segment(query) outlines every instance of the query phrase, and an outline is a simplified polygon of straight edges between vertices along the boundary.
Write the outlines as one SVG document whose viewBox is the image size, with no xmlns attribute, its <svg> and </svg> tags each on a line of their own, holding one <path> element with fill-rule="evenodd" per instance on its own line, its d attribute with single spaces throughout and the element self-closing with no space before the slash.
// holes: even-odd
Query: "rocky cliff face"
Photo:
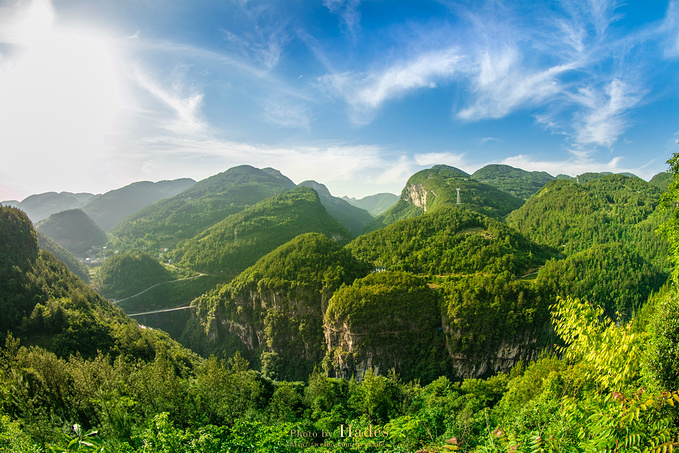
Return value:
<svg viewBox="0 0 679 453">
<path fill-rule="evenodd" d="M 426 284 L 425 280 L 403 272 L 385 272 L 372 274 L 338 290 L 330 300 L 324 318 L 324 327 L 327 352 L 324 361 L 324 368 L 329 375 L 347 378 L 354 376 L 360 379 L 369 368 L 373 368 L 376 372 L 384 374 L 393 368 L 405 380 L 419 378 L 424 380 L 433 379 L 448 372 L 445 368 L 446 358 L 445 337 L 440 333 L 441 317 L 438 308 L 440 295 Z"/>
<path fill-rule="evenodd" d="M 218 304 L 214 300 L 197 302 L 198 308 L 188 330 L 190 338 L 184 338 L 193 347 L 197 342 L 202 353 L 228 357 L 238 351 L 256 367 L 261 366 L 265 372 L 273 377 L 283 377 L 289 380 L 306 378 L 316 364 L 321 362 L 325 349 L 322 327 L 323 310 L 329 296 L 326 291 L 315 291 L 311 288 L 302 286 L 291 287 L 281 282 L 277 284 L 259 282 L 237 290 L 226 287 L 220 291 Z"/>
<path fill-rule="evenodd" d="M 321 365 L 328 376 L 360 379 L 370 369 L 379 374 L 386 374 L 393 368 L 404 381 L 419 379 L 424 382 L 446 375 L 458 379 L 486 377 L 495 373 L 509 370 L 519 361 L 527 362 L 536 359 L 550 333 L 540 327 L 528 327 L 518 333 L 499 333 L 499 339 L 490 341 L 475 337 L 442 312 L 444 303 L 442 294 L 422 279 L 406 273 L 386 272 L 357 280 L 350 286 L 344 286 L 333 292 L 327 288 L 321 291 L 308 286 L 262 280 L 236 288 L 226 287 L 220 292 L 218 304 L 199 303 L 192 324 L 201 334 L 200 343 L 210 346 L 199 351 L 205 355 L 214 354 L 228 358 L 238 350 L 252 365 L 274 378 L 290 380 L 306 379 L 315 366 Z M 470 342 L 482 346 L 469 348 Z M 478 316 L 490 317 L 490 313 L 482 313 Z M 487 326 L 491 330 L 499 326 Z"/>
<path fill-rule="evenodd" d="M 411 325 L 410 330 L 396 331 L 360 331 L 346 320 L 338 325 L 324 325 L 327 351 L 323 366 L 330 375 L 349 379 L 353 376 L 359 379 L 371 368 L 377 374 L 385 374 L 393 368 L 404 380 L 415 379 L 427 381 L 429 373 L 433 378 L 435 369 L 457 379 L 478 378 L 487 377 L 501 371 L 508 371 L 520 361 L 527 362 L 536 360 L 544 345 L 539 345 L 532 333 L 527 333 L 519 338 L 508 338 L 495 348 L 478 355 L 466 355 L 450 347 L 450 330 L 443 328 L 440 334 L 437 326 L 428 326 L 421 328 Z"/>
<path fill-rule="evenodd" d="M 431 204 L 431 200 L 436 197 L 436 193 L 430 190 L 426 190 L 423 184 L 417 184 L 411 184 L 405 187 L 402 194 L 402 198 L 403 200 L 423 209 L 426 213 L 429 200 Z"/>
<path fill-rule="evenodd" d="M 454 351 L 450 346 L 450 337 L 449 332 L 446 336 L 446 345 L 451 361 L 451 366 L 455 376 L 462 379 L 471 378 L 481 378 L 490 376 L 502 371 L 508 371 L 520 361 L 527 363 L 537 359 L 544 346 L 536 340 L 537 336 L 532 332 L 527 332 L 520 337 L 506 338 L 495 348 L 489 350 L 482 354 L 470 356 Z"/>
</svg>

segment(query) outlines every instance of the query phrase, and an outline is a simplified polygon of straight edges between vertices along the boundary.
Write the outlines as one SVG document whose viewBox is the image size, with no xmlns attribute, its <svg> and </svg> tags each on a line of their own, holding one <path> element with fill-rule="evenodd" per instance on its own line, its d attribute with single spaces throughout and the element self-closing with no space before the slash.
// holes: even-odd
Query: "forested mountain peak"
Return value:
<svg viewBox="0 0 679 453">
<path fill-rule="evenodd" d="M 315 181 L 310 180 L 302 182 L 297 186 L 301 187 L 309 187 L 316 191 L 320 198 L 321 202 L 329 214 L 347 229 L 354 236 L 360 235 L 373 218 L 366 210 L 351 204 L 344 199 L 332 196 L 326 186 Z"/>
<path fill-rule="evenodd" d="M 523 201 L 510 194 L 475 180 L 465 173 L 453 167 L 442 165 L 437 165 L 429 169 L 422 170 L 410 177 L 396 205 L 376 218 L 365 230 L 373 231 L 397 221 L 418 216 L 441 207 L 463 207 L 493 217 L 501 218 L 522 205 Z"/>
<path fill-rule="evenodd" d="M 611 172 L 587 172 L 579 175 L 574 179 L 580 183 L 584 183 L 592 181 L 606 176 L 615 175 Z M 618 173 L 614 174 L 633 178 L 639 178 L 635 174 L 627 172 Z"/>
<path fill-rule="evenodd" d="M 453 175 L 457 174 L 461 177 L 470 177 L 471 175 L 455 167 L 443 164 L 436 164 L 430 170 L 424 170 L 430 173 L 435 172 L 444 172 L 450 175 Z"/>
<path fill-rule="evenodd" d="M 170 181 L 166 180 L 155 182 L 145 181 L 135 182 L 124 187 L 107 192 L 93 199 L 82 208 L 104 231 L 108 231 L 125 218 L 156 201 L 176 195 L 195 184 L 195 180 L 188 178 L 183 178 Z"/>
<path fill-rule="evenodd" d="M 52 214 L 63 211 L 82 207 L 88 202 L 99 196 L 90 193 L 52 192 L 46 192 L 46 193 L 30 195 L 20 202 L 14 201 L 3 202 L 4 205 L 16 207 L 24 211 L 28 216 L 32 222 L 36 223 L 48 217 Z"/>
<path fill-rule="evenodd" d="M 322 284 L 325 279 L 327 285 L 340 276 L 331 276 L 326 271 L 340 265 L 343 267 L 342 273 L 349 273 L 354 278 L 365 275 L 371 270 L 367 263 L 357 261 L 348 250 L 323 234 L 314 232 L 301 234 L 290 241 L 280 246 L 260 259 L 253 265 L 240 274 L 232 283 L 232 287 L 239 287 L 247 282 L 255 284 L 262 279 L 277 279 L 307 283 Z"/>
<path fill-rule="evenodd" d="M 248 165 L 241 165 L 230 168 L 225 171 L 212 176 L 198 182 L 190 188 L 179 195 L 179 197 L 186 198 L 192 198 L 198 196 L 215 196 L 234 187 L 261 184 L 270 184 L 282 186 L 287 190 L 294 188 L 295 184 L 288 178 L 283 175 L 277 170 L 271 168 L 261 169 Z"/>
<path fill-rule="evenodd" d="M 24 268 L 36 259 L 38 254 L 38 241 L 37 234 L 27 215 L 19 209 L 8 207 L 0 206 L 0 265 L 2 269 L 7 269 L 14 265 Z"/>
<path fill-rule="evenodd" d="M 307 180 L 298 184 L 298 186 L 305 187 L 309 187 L 315 190 L 321 198 L 326 197 L 328 198 L 332 196 L 330 192 L 326 186 L 313 180 Z"/>
<path fill-rule="evenodd" d="M 102 247 L 108 242 L 108 238 L 102 229 L 81 209 L 74 209 L 56 213 L 37 224 L 37 228 L 43 233 L 70 252 L 77 256 L 84 256 L 91 248 Z"/>
<path fill-rule="evenodd" d="M 328 214 L 315 190 L 307 187 L 299 187 L 267 199 L 228 217 L 194 237 L 188 240 L 170 255 L 183 266 L 202 271 L 219 273 L 236 274 L 253 264 L 261 257 L 300 234 L 310 232 L 322 233 L 341 244 L 348 242 L 351 237 L 350 233 Z"/>
<path fill-rule="evenodd" d="M 296 187 L 292 181 L 275 170 L 271 169 L 262 170 L 248 165 L 240 165 L 200 181 L 178 195 L 158 201 L 140 210 L 117 225 L 111 232 L 117 237 L 119 248 L 131 249 L 140 244 L 144 244 L 150 250 L 173 247 L 181 240 L 191 238 L 230 215 L 236 213 L 265 199 Z"/>
<path fill-rule="evenodd" d="M 506 165 L 498 164 L 490 164 L 476 171 L 472 176 L 475 179 L 516 196 L 522 199 L 527 199 L 547 183 L 555 178 L 551 175 L 545 172 L 535 171 L 531 172 Z"/>
</svg>

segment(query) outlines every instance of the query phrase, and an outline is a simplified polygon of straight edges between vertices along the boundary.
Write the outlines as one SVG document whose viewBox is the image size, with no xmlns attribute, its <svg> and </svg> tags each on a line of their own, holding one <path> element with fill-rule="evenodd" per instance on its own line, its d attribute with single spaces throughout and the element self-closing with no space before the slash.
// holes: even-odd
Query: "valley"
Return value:
<svg viewBox="0 0 679 453">
<path fill-rule="evenodd" d="M 636 405 L 633 395 L 643 384 L 653 399 L 626 428 L 659 444 L 677 434 L 664 422 L 672 419 L 679 372 L 670 353 L 674 324 L 676 299 L 672 273 L 677 238 L 665 232 L 676 213 L 666 200 L 675 188 L 672 172 L 658 175 L 648 182 L 629 174 L 586 173 L 573 178 L 491 164 L 471 175 L 444 164 L 411 175 L 400 195 L 379 194 L 360 200 L 333 196 L 323 184 L 312 180 L 297 184 L 275 169 L 242 165 L 197 182 L 188 179 L 135 184 L 104 194 L 41 194 L 1 207 L 0 330 L 5 347 L 1 357 L 0 427 L 28 445 L 60 445 L 59 424 L 70 423 L 97 430 L 110 451 L 162 451 L 161 432 L 179 442 L 206 442 L 200 451 L 251 451 L 236 441 L 259 442 L 262 451 L 382 451 L 363 438 L 342 450 L 313 445 L 303 449 L 283 442 L 292 430 L 333 433 L 350 422 L 355 429 L 383 424 L 392 451 L 446 451 L 446 445 L 459 445 L 463 451 L 480 451 L 490 438 L 507 450 L 552 435 L 553 452 L 576 441 L 571 432 L 548 420 L 554 410 L 576 427 L 582 414 L 607 414 L 617 424 Z M 585 439 L 604 439 L 605 426 L 593 427 Z M 627 396 L 615 409 L 606 395 L 615 391 Z M 102 384 L 87 398 L 89 381 Z M 216 450 L 198 432 L 208 432 Z"/>
</svg>

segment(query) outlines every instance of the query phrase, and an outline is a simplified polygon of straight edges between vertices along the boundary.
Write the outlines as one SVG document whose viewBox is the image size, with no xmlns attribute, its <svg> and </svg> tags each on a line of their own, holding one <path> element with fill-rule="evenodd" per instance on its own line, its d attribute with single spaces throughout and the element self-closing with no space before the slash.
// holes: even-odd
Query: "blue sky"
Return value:
<svg viewBox="0 0 679 453">
<path fill-rule="evenodd" d="M 440 162 L 471 172 L 489 163 L 504 163 L 521 168 L 574 175 L 589 171 L 633 172 L 647 179 L 664 169 L 679 140 L 679 2 L 654 1 L 621 3 L 597 0 L 560 2 L 329 0 L 306 1 L 230 0 L 146 0 L 0 0 L 0 201 L 48 191 L 103 192 L 136 181 L 189 177 L 199 180 L 240 164 L 277 168 L 297 183 L 310 178 L 327 185 L 334 195 L 363 196 L 380 192 L 399 193 L 410 175 Z"/>
</svg>

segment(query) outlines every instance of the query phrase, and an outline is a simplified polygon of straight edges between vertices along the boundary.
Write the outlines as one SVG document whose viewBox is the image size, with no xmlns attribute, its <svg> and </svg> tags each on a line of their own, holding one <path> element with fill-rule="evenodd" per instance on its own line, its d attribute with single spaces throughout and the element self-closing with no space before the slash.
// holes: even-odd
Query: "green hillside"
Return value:
<svg viewBox="0 0 679 453">
<path fill-rule="evenodd" d="M 322 325 L 323 314 L 331 296 L 339 287 L 367 274 L 370 266 L 353 258 L 349 252 L 323 234 L 307 233 L 296 237 L 260 259 L 227 285 L 195 301 L 196 308 L 195 315 L 186 331 L 184 341 L 193 349 L 205 355 L 214 354 L 227 357 L 238 351 L 255 363 L 261 363 L 262 369 L 267 375 L 281 379 L 304 380 L 320 362 L 325 352 L 325 343 Z"/>
<path fill-rule="evenodd" d="M 88 268 L 82 262 L 66 249 L 62 247 L 40 231 L 37 231 L 38 240 L 40 249 L 45 250 L 49 252 L 66 265 L 68 269 L 86 283 L 90 282 L 89 272 Z"/>
<path fill-rule="evenodd" d="M 147 253 L 142 251 L 125 254 L 116 254 L 106 259 L 98 270 L 96 288 L 102 295 L 110 299 L 120 299 L 133 295 L 158 283 L 172 280 L 172 274 L 161 264 Z"/>
<path fill-rule="evenodd" d="M 585 183 L 599 179 L 603 177 L 613 175 L 613 173 L 609 172 L 587 172 L 577 176 L 575 179 L 580 183 Z M 618 173 L 618 175 L 634 178 L 638 178 L 637 176 L 631 173 Z"/>
<path fill-rule="evenodd" d="M 557 180 L 548 184 L 522 207 L 508 216 L 508 223 L 536 242 L 556 248 L 567 259 L 548 262 L 538 273 L 538 283 L 558 295 L 584 298 L 600 305 L 613 317 L 617 310 L 627 319 L 638 309 L 653 291 L 658 291 L 669 275 L 668 246 L 666 240 L 655 232 L 662 220 L 656 212 L 661 190 L 640 179 L 619 175 L 608 175 L 579 184 L 572 180 Z"/>
<path fill-rule="evenodd" d="M 555 178 L 548 173 L 535 171 L 531 172 L 506 165 L 496 164 L 492 164 L 484 167 L 473 173 L 472 177 L 481 182 L 492 186 L 498 189 L 511 194 L 521 199 L 526 200 L 535 193 L 547 183 Z"/>
<path fill-rule="evenodd" d="M 87 252 L 91 249 L 103 247 L 108 241 L 106 234 L 92 219 L 80 209 L 75 209 L 52 214 L 51 216 L 37 224 L 37 229 L 70 252 L 77 256 L 85 256 Z"/>
<path fill-rule="evenodd" d="M 523 206 L 510 214 L 506 222 L 536 242 L 557 248 L 559 252 L 569 255 L 596 245 L 618 242 L 628 244 L 643 256 L 653 260 L 662 262 L 667 250 L 664 240 L 654 233 L 660 220 L 654 214 L 660 195 L 660 190 L 639 178 L 633 178 L 621 175 L 607 175 L 589 182 L 577 184 L 574 180 L 557 180 L 549 183 Z"/>
<path fill-rule="evenodd" d="M 653 177 L 649 182 L 653 185 L 659 188 L 663 192 L 667 190 L 673 179 L 673 175 L 668 172 L 662 172 L 653 176 Z"/>
<path fill-rule="evenodd" d="M 294 183 L 274 169 L 259 169 L 246 165 L 233 168 L 198 182 L 183 192 L 173 197 L 158 201 L 137 212 L 120 223 L 111 231 L 116 238 L 115 242 L 118 247 L 124 249 L 144 248 L 154 252 L 164 248 L 174 248 L 179 241 L 188 239 L 227 217 L 255 204 L 260 201 L 296 187 Z"/>
<path fill-rule="evenodd" d="M 346 201 L 340 198 L 332 196 L 325 186 L 314 181 L 305 181 L 299 184 L 300 187 L 309 187 L 315 190 L 318 194 L 321 202 L 330 216 L 336 220 L 350 232 L 354 237 L 360 235 L 368 224 L 372 221 L 373 217 L 365 210 L 352 205 Z"/>
<path fill-rule="evenodd" d="M 445 337 L 438 332 L 441 325 L 440 294 L 428 286 L 427 280 L 402 272 L 383 272 L 369 275 L 339 289 L 330 300 L 323 321 L 328 342 L 325 366 L 329 375 L 347 378 L 366 373 L 365 363 L 371 363 L 375 373 L 385 374 L 392 368 L 405 380 L 421 379 L 427 383 L 442 375 L 449 374 L 450 367 Z"/>
<path fill-rule="evenodd" d="M 193 185 L 196 181 L 187 178 L 170 181 L 160 181 L 155 183 L 147 181 L 133 183 L 122 188 L 107 192 L 91 200 L 82 208 L 104 231 L 108 231 L 124 219 L 145 207 L 159 200 L 177 195 Z"/>
<path fill-rule="evenodd" d="M 229 216 L 217 224 L 185 242 L 168 256 L 177 261 L 180 266 L 207 273 L 217 273 L 234 276 L 255 263 L 258 259 L 300 234 L 310 232 L 322 233 L 341 244 L 347 243 L 352 236 L 336 220 L 329 216 L 319 199 L 318 195 L 312 188 L 300 187 L 260 202 L 236 214 Z"/>
<path fill-rule="evenodd" d="M 165 341 L 163 335 L 143 331 L 118 309 L 114 307 L 68 270 L 65 265 L 48 252 L 38 248 L 37 234 L 27 217 L 20 210 L 0 206 L 0 312 L 0 333 L 3 343 L 8 333 L 28 344 L 39 345 L 63 357 L 77 353 L 84 357 L 95 357 L 98 353 L 115 354 L 123 353 L 142 358 L 151 358 L 155 353 L 155 341 Z M 165 346 L 177 347 L 175 343 L 169 342 Z"/>
<path fill-rule="evenodd" d="M 19 202 L 3 202 L 3 204 L 18 208 L 24 211 L 34 224 L 48 217 L 53 214 L 64 211 L 81 208 L 88 202 L 96 198 L 98 196 L 90 193 L 49 192 L 45 193 L 32 195 Z"/>
<path fill-rule="evenodd" d="M 503 273 L 520 274 L 543 263 L 549 257 L 547 249 L 531 242 L 515 230 L 501 222 L 468 210 L 459 208 L 441 208 L 431 213 L 414 218 L 397 222 L 382 229 L 360 236 L 350 243 L 347 247 L 358 258 L 390 270 L 401 270 L 418 274 L 445 275 L 464 273 Z"/>
<path fill-rule="evenodd" d="M 358 199 L 351 197 L 343 197 L 343 199 L 353 205 L 369 212 L 374 217 L 378 216 L 394 205 L 398 201 L 399 197 L 396 195 L 389 193 L 382 193 L 368 196 Z"/>
<path fill-rule="evenodd" d="M 595 245 L 581 252 L 574 253 L 563 260 L 550 260 L 537 273 L 537 284 L 548 292 L 563 297 L 577 297 L 604 308 L 605 312 L 613 317 L 618 313 L 626 319 L 630 319 L 635 311 L 639 310 L 653 292 L 657 292 L 669 278 L 669 269 L 658 264 L 665 259 L 643 257 L 633 245 L 617 242 Z"/>
<path fill-rule="evenodd" d="M 316 192 L 304 186 L 267 198 L 221 220 L 166 255 L 193 252 L 193 261 L 182 264 L 231 273 L 236 270 L 220 265 L 262 256 L 228 283 L 206 290 L 222 276 L 215 274 L 159 285 L 160 298 L 183 297 L 205 287 L 183 316 L 192 316 L 181 341 L 209 359 L 201 359 L 156 329 L 139 326 L 68 271 L 64 264 L 39 247 L 37 234 L 23 211 L 0 207 L 0 383 L 0 451 L 23 452 L 63 451 L 148 453 L 165 452 L 348 453 L 465 451 L 471 453 L 617 451 L 672 451 L 678 438 L 679 390 L 679 295 L 669 263 L 679 264 L 679 207 L 676 187 L 666 192 L 638 178 L 618 175 L 551 181 L 502 221 L 496 206 L 493 218 L 450 202 L 450 190 L 470 178 L 448 167 L 437 167 L 415 179 L 412 187 L 394 208 L 419 208 L 416 218 L 404 219 L 342 245 L 351 235 L 327 214 Z M 119 290 L 159 263 L 141 253 L 117 271 Z M 296 235 L 302 224 L 331 231 Z M 670 160 L 673 174 L 679 173 L 679 155 Z"/>
<path fill-rule="evenodd" d="M 372 223 L 367 227 L 365 231 L 373 231 L 400 220 L 414 217 L 441 207 L 462 207 L 492 217 L 501 218 L 522 205 L 523 201 L 516 197 L 486 184 L 481 183 L 473 179 L 469 175 L 458 169 L 444 165 L 436 165 L 430 169 L 424 170 L 417 173 L 410 178 L 402 192 L 399 200 L 393 207 L 374 219 Z M 459 188 L 460 204 L 456 202 Z"/>
</svg>

